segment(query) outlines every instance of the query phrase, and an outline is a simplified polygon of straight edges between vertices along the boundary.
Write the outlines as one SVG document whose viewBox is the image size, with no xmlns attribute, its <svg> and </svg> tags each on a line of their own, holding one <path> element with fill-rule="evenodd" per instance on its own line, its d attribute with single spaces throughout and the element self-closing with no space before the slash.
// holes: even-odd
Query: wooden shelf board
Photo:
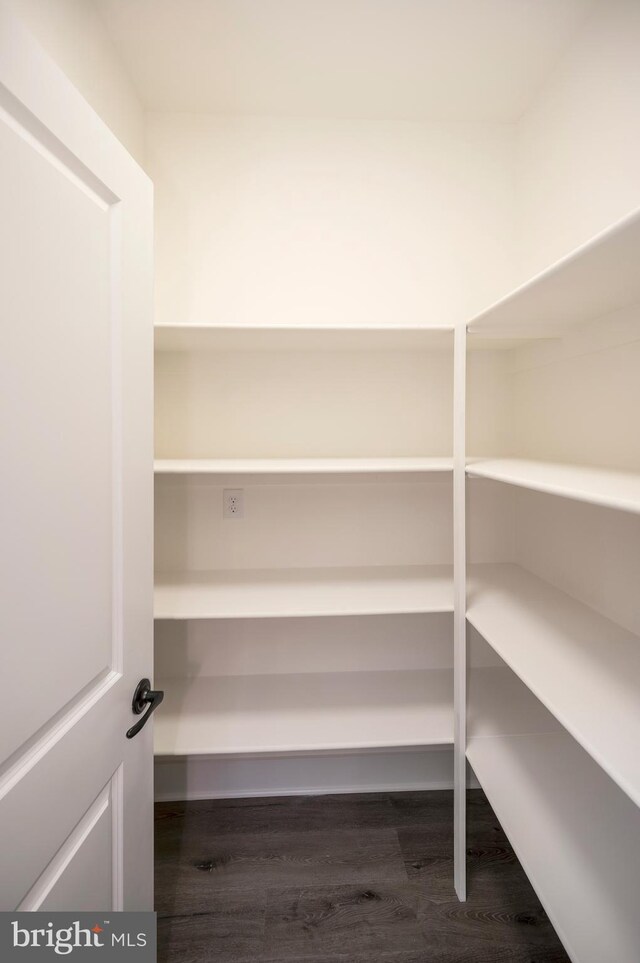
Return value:
<svg viewBox="0 0 640 963">
<path fill-rule="evenodd" d="M 467 619 L 512 670 L 631 799 L 640 806 L 640 639 L 587 606 L 516 565 L 482 565 L 472 567 L 469 576 Z"/>
<path fill-rule="evenodd" d="M 185 324 L 156 324 L 155 329 L 155 351 L 258 350 L 415 350 L 453 347 L 453 328 L 444 326 L 304 326 L 264 326 Z"/>
<path fill-rule="evenodd" d="M 472 477 L 487 478 L 516 486 L 632 513 L 640 513 L 640 474 L 575 465 L 511 458 L 473 460 L 467 466 L 467 474 Z"/>
<path fill-rule="evenodd" d="M 640 881 L 640 811 L 565 731 L 469 739 L 467 757 L 571 959 L 580 963 L 597 963 L 615 959 L 617 963 L 637 963 L 640 944 L 640 915 L 637 910 Z"/>
<path fill-rule="evenodd" d="M 544 270 L 473 318 L 468 326 L 470 333 L 502 336 L 543 337 L 561 334 L 569 325 L 595 320 L 640 300 L 640 273 L 636 267 L 640 248 L 640 211 L 635 211 Z"/>
<path fill-rule="evenodd" d="M 154 465 L 155 475 L 310 475 L 327 474 L 331 475 L 424 474 L 451 472 L 453 467 L 453 459 L 445 457 L 378 458 L 272 458 L 199 459 L 195 458 L 156 459 Z"/>
<path fill-rule="evenodd" d="M 155 753 L 159 756 L 251 754 L 378 749 L 410 746 L 451 745 L 453 740 L 453 683 L 452 670 L 360 672 L 167 679 L 157 683 L 166 693 L 163 705 L 155 717 Z"/>
<path fill-rule="evenodd" d="M 300 617 L 450 612 L 453 608 L 452 570 L 450 566 L 403 566 L 395 567 L 333 568 L 282 570 L 242 570 L 157 576 L 155 592 L 155 619 L 199 619 Z"/>
</svg>

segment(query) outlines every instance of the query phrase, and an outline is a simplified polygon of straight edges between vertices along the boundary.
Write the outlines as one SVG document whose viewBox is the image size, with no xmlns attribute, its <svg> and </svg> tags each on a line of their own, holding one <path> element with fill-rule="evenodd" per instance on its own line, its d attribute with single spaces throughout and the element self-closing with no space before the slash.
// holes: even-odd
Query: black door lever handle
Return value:
<svg viewBox="0 0 640 963">
<path fill-rule="evenodd" d="M 126 733 L 126 737 L 130 739 L 137 735 L 145 725 L 151 715 L 164 699 L 164 691 L 160 690 L 151 690 L 150 685 L 150 680 L 145 678 L 140 681 L 135 691 L 132 702 L 132 712 L 138 715 L 142 713 L 146 706 L 148 706 L 148 710 L 137 723 L 134 724 Z"/>
</svg>

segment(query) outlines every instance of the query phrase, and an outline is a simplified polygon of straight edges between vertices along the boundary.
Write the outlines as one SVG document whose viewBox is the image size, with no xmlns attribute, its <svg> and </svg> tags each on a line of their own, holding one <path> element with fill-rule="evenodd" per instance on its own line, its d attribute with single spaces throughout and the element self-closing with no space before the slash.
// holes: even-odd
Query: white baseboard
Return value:
<svg viewBox="0 0 640 963">
<path fill-rule="evenodd" d="M 453 750 L 449 747 L 338 753 L 290 754 L 280 756 L 194 757 L 175 759 L 157 759 L 155 769 L 155 798 L 159 801 L 294 795 L 449 789 L 453 788 Z"/>
</svg>

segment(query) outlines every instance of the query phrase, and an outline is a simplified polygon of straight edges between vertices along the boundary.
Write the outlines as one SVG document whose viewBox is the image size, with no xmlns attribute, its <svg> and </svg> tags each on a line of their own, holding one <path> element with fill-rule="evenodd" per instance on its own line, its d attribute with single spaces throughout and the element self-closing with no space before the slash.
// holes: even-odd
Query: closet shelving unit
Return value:
<svg viewBox="0 0 640 963">
<path fill-rule="evenodd" d="M 640 932 L 637 909 L 640 853 L 640 636 L 591 607 L 588 588 L 576 598 L 518 564 L 469 565 L 466 621 L 486 641 L 498 663 L 495 668 L 468 670 L 469 697 L 466 754 L 569 954 L 576 963 L 597 963 L 606 958 L 622 963 L 637 962 Z M 636 270 L 640 251 L 640 215 L 637 211 L 492 306 L 468 324 L 469 338 L 573 338 L 583 333 L 583 353 L 600 348 L 612 314 L 640 303 L 640 276 Z M 523 489 L 563 499 L 564 511 L 571 511 L 570 502 L 588 503 L 599 516 L 596 530 L 603 536 L 619 512 L 640 512 L 640 474 L 630 470 L 511 457 L 469 459 L 466 476 L 503 483 L 507 490 Z M 493 685 L 494 701 L 486 698 L 486 686 Z"/>
<path fill-rule="evenodd" d="M 372 486 L 445 482 L 453 498 L 452 555 L 444 564 L 297 565 L 190 567 L 188 550 L 182 568 L 159 570 L 156 587 L 156 619 L 174 626 L 235 623 L 389 617 L 453 617 L 451 663 L 427 668 L 333 671 L 158 677 L 168 695 L 156 723 L 156 754 L 162 758 L 243 758 L 453 746 L 455 787 L 455 884 L 460 899 L 465 899 L 465 796 L 467 759 L 495 809 L 572 959 L 578 963 L 637 963 L 640 929 L 635 903 L 640 880 L 640 763 L 640 637 L 627 626 L 629 611 L 619 617 L 585 586 L 553 585 L 555 569 L 532 571 L 515 561 L 467 565 L 466 504 L 472 485 L 498 485 L 507 498 L 543 497 L 567 514 L 578 504 L 598 515 L 598 531 L 609 531 L 613 517 L 640 515 L 640 474 L 627 464 L 585 459 L 572 464 L 513 453 L 467 458 L 466 369 L 469 348 L 480 347 L 495 351 L 549 350 L 544 364 L 565 364 L 577 338 L 585 355 L 626 344 L 613 315 L 640 302 L 640 215 L 636 212 L 493 305 L 465 326 L 450 328 L 405 327 L 167 324 L 156 326 L 156 351 L 187 358 L 175 369 L 183 375 L 193 360 L 222 352 L 230 358 L 275 352 L 282 357 L 281 373 L 302 354 L 378 353 L 378 357 L 446 350 L 450 399 L 437 416 L 452 420 L 451 444 L 439 450 L 348 451 L 343 437 L 339 452 L 267 451 L 207 450 L 201 439 L 172 452 L 165 443 L 154 468 L 159 486 L 292 486 L 308 492 L 321 485 Z M 478 634 L 491 654 L 486 666 L 467 665 L 466 631 Z M 174 525 L 194 523 L 188 508 Z"/>
<path fill-rule="evenodd" d="M 356 671 L 186 676 L 158 680 L 167 692 L 162 712 L 155 721 L 155 748 L 157 757 L 241 757 L 452 746 L 454 735 L 453 706 L 453 651 L 447 667 L 370 671 L 366 665 Z M 157 572 L 155 594 L 155 620 L 188 626 L 206 622 L 214 640 L 216 623 L 235 621 L 337 619 L 385 616 L 451 616 L 454 606 L 453 564 L 373 564 L 348 566 L 190 569 Z M 200 359 L 222 352 L 232 356 L 276 352 L 282 359 L 285 373 L 301 352 L 375 353 L 383 362 L 388 352 L 445 352 L 452 384 L 453 330 L 445 327 L 267 326 L 165 324 L 155 326 L 155 350 L 189 360 L 196 353 Z M 183 457 L 161 457 L 154 462 L 157 484 L 221 486 L 226 485 L 269 486 L 366 485 L 439 482 L 451 489 L 454 464 L 453 453 L 421 456 L 331 457 L 218 457 Z M 220 513 L 221 507 L 215 500 L 210 510 Z"/>
</svg>

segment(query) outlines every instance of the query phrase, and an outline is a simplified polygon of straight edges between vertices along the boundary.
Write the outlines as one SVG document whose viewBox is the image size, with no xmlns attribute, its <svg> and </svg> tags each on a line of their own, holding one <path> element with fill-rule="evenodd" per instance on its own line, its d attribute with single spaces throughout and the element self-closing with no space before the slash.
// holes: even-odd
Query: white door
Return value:
<svg viewBox="0 0 640 963">
<path fill-rule="evenodd" d="M 152 674 L 152 188 L 148 178 L 0 0 L 0 587 L 0 910 L 59 910 L 148 909 L 152 907 L 152 724 L 130 740 L 124 734 L 137 719 L 130 705 L 137 681 Z"/>
</svg>

